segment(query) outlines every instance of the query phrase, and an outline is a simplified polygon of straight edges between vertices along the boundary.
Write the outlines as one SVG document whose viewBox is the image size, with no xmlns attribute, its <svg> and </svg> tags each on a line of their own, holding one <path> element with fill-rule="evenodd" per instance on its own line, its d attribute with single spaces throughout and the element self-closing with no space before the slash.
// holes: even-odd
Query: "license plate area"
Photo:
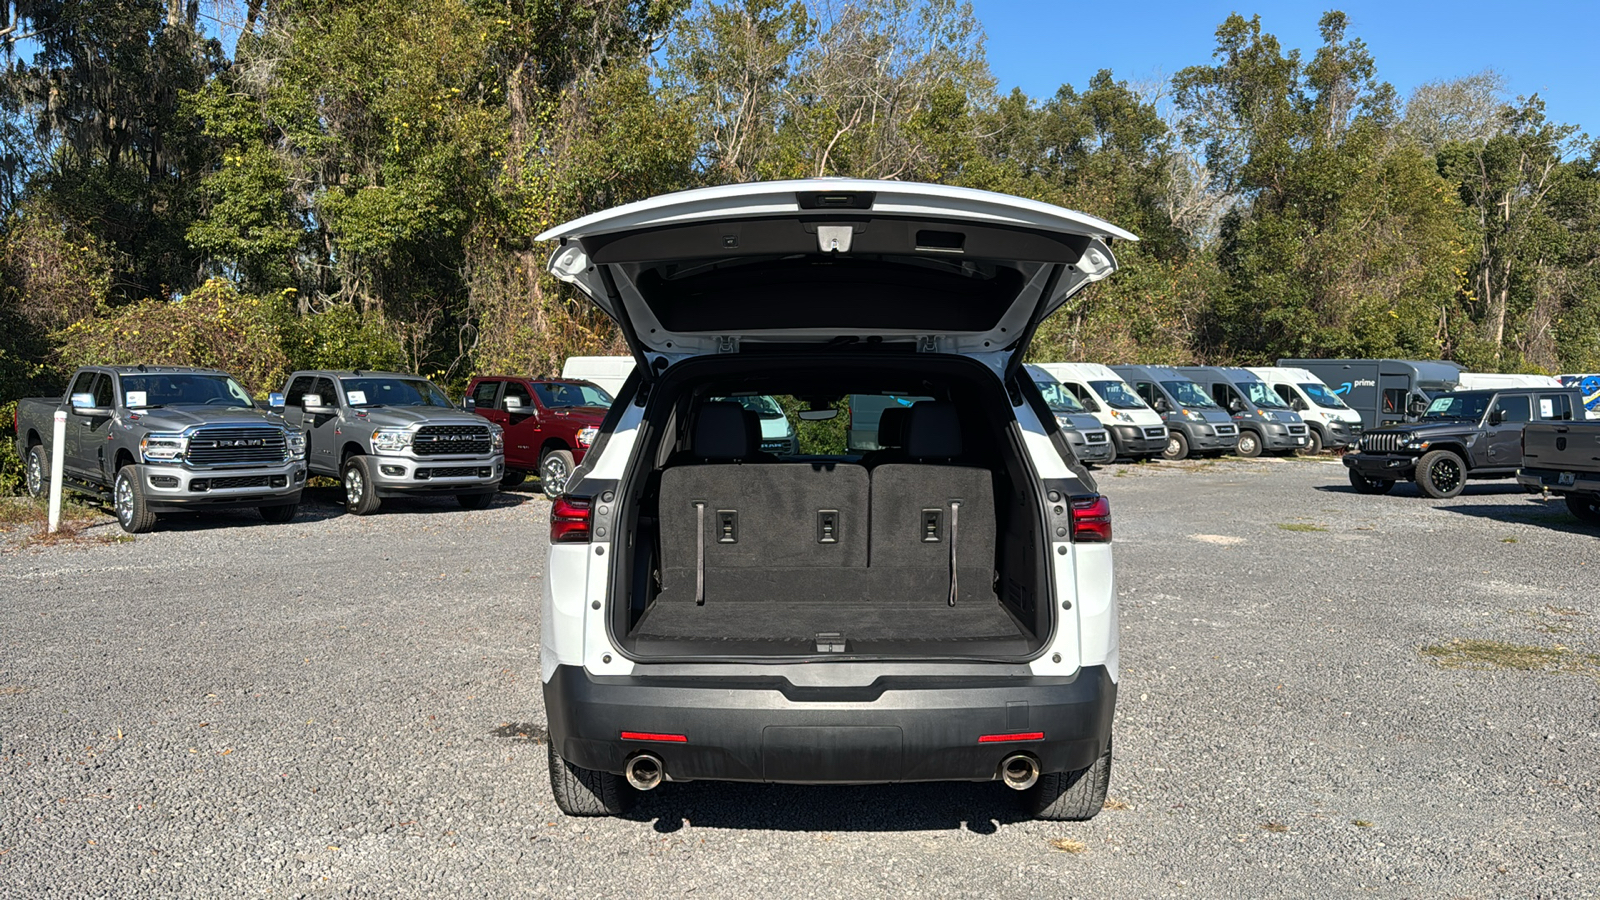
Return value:
<svg viewBox="0 0 1600 900">
<path fill-rule="evenodd" d="M 897 726 L 766 726 L 762 732 L 762 778 L 770 782 L 855 783 L 898 782 L 904 774 L 902 730 Z"/>
<path fill-rule="evenodd" d="M 1575 472 L 1560 472 L 1557 479 L 1557 484 L 1561 486 L 1571 486 L 1575 483 L 1576 477 Z"/>
</svg>

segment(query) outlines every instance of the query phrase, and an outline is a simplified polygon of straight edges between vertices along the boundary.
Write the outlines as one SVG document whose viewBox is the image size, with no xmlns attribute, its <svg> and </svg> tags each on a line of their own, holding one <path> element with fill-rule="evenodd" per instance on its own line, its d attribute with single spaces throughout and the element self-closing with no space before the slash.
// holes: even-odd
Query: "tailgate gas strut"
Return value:
<svg viewBox="0 0 1600 900">
<path fill-rule="evenodd" d="M 623 308 L 623 301 L 608 266 L 600 265 L 599 272 L 612 308 L 618 311 L 612 318 L 620 328 L 642 378 L 642 385 L 635 398 L 636 405 L 643 406 L 645 401 L 656 378 L 656 373 L 650 366 L 636 332 L 627 316 L 621 315 Z"/>
<path fill-rule="evenodd" d="M 1044 312 L 1052 298 L 1063 271 L 1063 265 L 1055 264 L 1052 269 L 1034 310 L 1030 316 L 1024 329 L 1012 346 L 1016 349 L 1008 362 L 1002 380 L 1010 396 L 1013 406 L 1020 406 L 1023 402 L 1021 394 L 1015 387 L 1014 382 L 1023 364 L 1024 357 L 1034 335 L 1044 316 Z"/>
</svg>

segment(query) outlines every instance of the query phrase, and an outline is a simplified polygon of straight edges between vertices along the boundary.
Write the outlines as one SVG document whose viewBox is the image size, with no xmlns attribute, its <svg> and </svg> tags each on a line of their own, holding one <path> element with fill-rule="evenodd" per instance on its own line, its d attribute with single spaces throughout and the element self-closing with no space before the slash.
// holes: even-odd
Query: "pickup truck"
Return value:
<svg viewBox="0 0 1600 900">
<path fill-rule="evenodd" d="M 1343 457 L 1352 486 L 1361 493 L 1386 494 L 1399 479 L 1414 480 L 1422 494 L 1439 500 L 1460 495 L 1468 479 L 1513 477 L 1523 464 L 1523 428 L 1531 423 L 1565 422 L 1582 415 L 1581 397 L 1576 390 L 1561 388 L 1518 388 L 1451 392 L 1435 396 L 1415 423 L 1388 426 L 1365 432 L 1356 452 Z"/>
<path fill-rule="evenodd" d="M 502 428 L 455 407 L 441 389 L 419 376 L 384 371 L 297 371 L 290 376 L 283 391 L 268 398 L 272 408 L 282 410 L 285 421 L 306 434 L 308 468 L 312 474 L 339 479 L 344 489 L 346 510 L 357 516 L 377 512 L 383 498 L 428 493 L 453 493 L 464 509 L 482 509 L 490 502 L 505 474 Z"/>
<path fill-rule="evenodd" d="M 1580 421 L 1581 413 L 1575 410 L 1574 420 L 1531 423 L 1524 429 L 1522 466 L 1517 475 L 1518 482 L 1529 489 L 1546 490 L 1563 496 L 1572 514 L 1586 524 L 1600 526 L 1600 421 Z"/>
<path fill-rule="evenodd" d="M 256 409 L 248 392 L 231 375 L 197 367 L 141 366 L 80 367 L 63 397 L 19 400 L 14 422 L 18 454 L 25 460 L 27 487 L 33 497 L 49 492 L 54 414 L 67 410 L 62 487 L 112 503 L 119 525 L 130 534 L 151 530 L 160 513 L 255 507 L 268 522 L 285 523 L 294 517 L 307 476 L 304 437 L 277 416 Z"/>
<path fill-rule="evenodd" d="M 530 473 L 538 473 L 541 489 L 550 499 L 560 495 L 568 478 L 587 453 L 612 402 L 612 396 L 594 383 L 571 379 L 537 379 L 507 376 L 479 376 L 470 381 L 463 406 L 502 428 L 505 434 L 505 474 L 500 486 L 507 489 L 522 483 Z"/>
</svg>

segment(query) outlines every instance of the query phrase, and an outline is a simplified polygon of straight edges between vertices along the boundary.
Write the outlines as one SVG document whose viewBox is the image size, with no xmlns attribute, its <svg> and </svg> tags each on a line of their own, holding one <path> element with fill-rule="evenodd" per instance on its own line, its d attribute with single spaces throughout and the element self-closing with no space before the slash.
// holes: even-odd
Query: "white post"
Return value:
<svg viewBox="0 0 1600 900">
<path fill-rule="evenodd" d="M 54 414 L 53 439 L 51 458 L 51 470 L 49 486 L 49 516 L 48 531 L 53 534 L 58 530 L 61 510 L 62 486 L 64 475 L 64 450 L 67 418 L 68 414 L 65 410 L 57 410 Z"/>
</svg>

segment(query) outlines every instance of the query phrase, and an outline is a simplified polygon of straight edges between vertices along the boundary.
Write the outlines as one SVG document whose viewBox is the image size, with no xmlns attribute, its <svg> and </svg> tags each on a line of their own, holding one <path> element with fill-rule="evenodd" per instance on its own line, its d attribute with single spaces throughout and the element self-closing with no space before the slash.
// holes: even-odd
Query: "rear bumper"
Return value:
<svg viewBox="0 0 1600 900">
<path fill-rule="evenodd" d="M 1520 484 L 1531 487 L 1547 489 L 1555 493 L 1562 494 L 1574 493 L 1600 495 L 1600 472 L 1536 468 L 1523 468 L 1517 474 L 1516 479 Z"/>
<path fill-rule="evenodd" d="M 596 677 L 575 666 L 559 666 L 544 688 L 550 738 L 559 755 L 576 766 L 621 774 L 629 757 L 644 750 L 661 757 L 668 779 L 833 784 L 995 779 L 1002 759 L 1019 751 L 1035 756 L 1046 773 L 1086 768 L 1100 756 L 1110 739 L 1117 686 L 1103 667 L 1086 667 L 1072 677 L 884 677 L 862 688 L 798 688 L 778 677 Z M 683 741 L 622 739 L 622 732 L 683 737 Z M 979 743 L 980 735 L 1033 735 L 1041 738 Z"/>
<path fill-rule="evenodd" d="M 180 465 L 157 465 L 141 464 L 134 467 L 141 482 L 149 508 L 156 512 L 189 511 L 288 505 L 298 503 L 306 481 L 307 471 L 302 461 L 284 465 L 225 469 L 206 469 L 192 470 Z"/>
<path fill-rule="evenodd" d="M 1345 466 L 1370 479 L 1387 480 L 1407 480 L 1413 477 L 1417 459 L 1411 456 L 1388 454 L 1370 454 L 1358 452 L 1344 455 L 1342 459 Z"/>
</svg>

